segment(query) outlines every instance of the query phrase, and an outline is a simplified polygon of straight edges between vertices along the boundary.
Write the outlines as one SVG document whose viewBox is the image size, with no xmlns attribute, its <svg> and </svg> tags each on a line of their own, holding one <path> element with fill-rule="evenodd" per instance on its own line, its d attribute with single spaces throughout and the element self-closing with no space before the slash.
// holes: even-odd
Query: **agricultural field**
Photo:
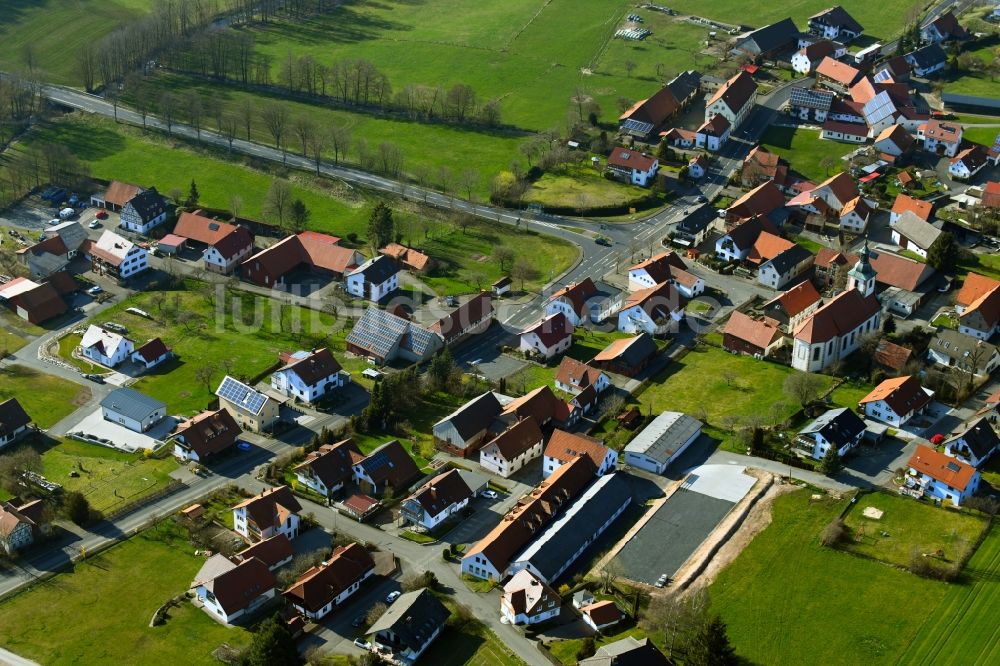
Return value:
<svg viewBox="0 0 1000 666">
<path fill-rule="evenodd" d="M 644 199 L 651 195 L 649 189 L 624 183 L 606 178 L 598 172 L 587 162 L 576 165 L 568 166 L 563 173 L 546 173 L 534 183 L 524 198 L 524 203 L 567 209 L 575 209 L 581 214 L 586 214 L 588 209 L 604 207 L 625 207 Z"/>
<path fill-rule="evenodd" d="M 194 555 L 194 548 L 173 521 L 169 519 L 77 565 L 70 571 L 33 586 L 0 604 L 0 644 L 18 654 L 41 663 L 54 665 L 88 663 L 139 663 L 152 665 L 197 664 L 218 664 L 211 652 L 224 643 L 237 648 L 250 642 L 250 634 L 244 629 L 223 627 L 187 601 L 170 610 L 165 624 L 155 627 L 148 626 L 153 615 L 161 604 L 186 590 L 205 559 Z"/>
<path fill-rule="evenodd" d="M 155 0 L 47 0 L 43 2 L 31 2 L 27 0 L 11 0 L 0 4 L 0 69 L 10 71 L 32 69 L 41 77 L 51 82 L 79 85 L 78 62 L 77 55 L 85 44 L 96 41 L 124 22 L 144 15 L 156 4 Z"/>
<path fill-rule="evenodd" d="M 739 655 L 751 662 L 779 666 L 805 663 L 840 664 L 880 664 L 913 663 L 913 660 L 896 661 L 914 642 L 925 638 L 929 629 L 948 618 L 963 617 L 959 614 L 945 616 L 933 610 L 960 587 L 921 578 L 899 569 L 822 546 L 819 538 L 825 527 L 842 512 L 847 500 L 811 499 L 812 490 L 806 489 L 778 497 L 772 508 L 772 521 L 719 576 L 709 590 L 714 610 L 720 612 L 728 627 L 728 634 Z M 964 616 L 971 625 L 995 628 L 997 624 L 981 613 Z M 963 631 L 957 640 L 987 641 L 986 635 L 975 636 Z M 1000 590 L 994 576 L 988 584 Z"/>
<path fill-rule="evenodd" d="M 792 170 L 817 183 L 843 170 L 845 165 L 841 157 L 855 150 L 857 146 L 850 144 L 820 139 L 818 131 L 804 128 L 772 127 L 767 129 L 759 142 L 769 151 L 779 155 L 788 162 Z"/>
<path fill-rule="evenodd" d="M 944 562 L 960 561 L 975 543 L 985 527 L 985 522 L 982 517 L 952 509 L 941 508 L 903 496 L 880 493 L 863 494 L 845 517 L 845 524 L 852 532 L 852 540 L 838 547 L 847 551 L 863 555 L 902 567 L 909 567 L 916 554 L 939 553 Z M 884 512 L 880 519 L 867 518 L 863 513 L 868 507 Z"/>
<path fill-rule="evenodd" d="M 752 12 L 748 12 L 748 6 L 738 0 L 714 0 L 710 3 L 694 0 L 676 0 L 668 6 L 682 13 L 702 16 L 718 20 L 757 27 L 761 27 L 790 16 L 802 30 L 806 29 L 808 17 L 832 6 L 827 0 L 791 0 L 787 2 L 754 6 Z M 840 3 L 865 29 L 866 33 L 885 40 L 895 36 L 905 26 L 908 12 L 917 5 L 925 7 L 931 4 L 926 0 L 888 0 L 879 3 L 865 2 L 858 0 L 847 0 Z"/>
<path fill-rule="evenodd" d="M 42 373 L 20 365 L 10 365 L 0 369 L 0 402 L 14 396 L 39 428 L 47 429 L 68 415 L 91 398 L 91 393 L 89 389 L 59 377 Z"/>
<path fill-rule="evenodd" d="M 98 511 L 107 512 L 121 505 L 164 488 L 170 481 L 169 473 L 178 467 L 173 458 L 161 459 L 145 458 L 141 454 L 131 454 L 91 444 L 70 440 L 65 440 L 40 451 L 43 465 L 41 473 L 49 480 L 61 484 L 65 491 L 78 491 L 86 496 L 92 508 Z M 70 476 L 71 472 L 77 473 L 75 477 Z"/>
<path fill-rule="evenodd" d="M 924 605 L 926 619 L 914 638 L 902 653 L 898 663 L 921 665 L 991 664 L 1000 660 L 1000 628 L 992 611 L 1000 605 L 1000 529 L 994 526 L 966 567 L 961 582 L 951 586 L 937 606 Z"/>
<path fill-rule="evenodd" d="M 275 363 L 279 352 L 325 346 L 336 352 L 343 351 L 343 333 L 332 316 L 254 296 L 243 292 L 227 292 L 224 317 L 217 317 L 215 294 L 202 283 L 188 282 L 189 291 L 149 292 L 138 294 L 103 312 L 95 323 L 115 321 L 128 327 L 130 336 L 140 343 L 159 335 L 177 357 L 157 367 L 134 383 L 134 388 L 166 403 L 170 414 L 192 415 L 206 407 L 224 374 L 252 377 Z M 137 307 L 151 314 L 152 321 L 123 311 L 128 307 Z M 71 349 L 79 342 L 75 335 L 60 347 L 64 350 Z M 239 302 L 240 316 L 247 319 L 236 321 L 233 310 L 233 302 Z M 203 368 L 211 368 L 210 376 L 205 377 L 199 371 Z"/>
</svg>

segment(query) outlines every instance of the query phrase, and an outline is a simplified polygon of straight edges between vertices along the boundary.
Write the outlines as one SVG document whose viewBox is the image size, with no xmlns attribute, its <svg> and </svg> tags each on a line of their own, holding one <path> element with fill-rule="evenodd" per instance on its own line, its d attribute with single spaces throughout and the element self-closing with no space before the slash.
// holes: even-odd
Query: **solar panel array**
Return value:
<svg viewBox="0 0 1000 666">
<path fill-rule="evenodd" d="M 834 98 L 833 92 L 812 90 L 799 88 L 792 88 L 790 98 L 790 105 L 794 107 L 802 107 L 816 109 L 822 111 L 828 111 Z"/>
<path fill-rule="evenodd" d="M 893 102 L 887 91 L 882 91 L 863 106 L 863 114 L 869 126 L 876 125 L 893 116 L 896 110 L 895 104 Z"/>
<path fill-rule="evenodd" d="M 892 81 L 892 76 L 891 72 L 887 69 L 882 69 L 873 76 L 873 80 L 880 83 Z"/>
<path fill-rule="evenodd" d="M 652 123 L 631 119 L 627 119 L 622 124 L 622 128 L 631 133 L 642 135 L 647 135 L 652 131 L 653 127 Z"/>
<path fill-rule="evenodd" d="M 223 380 L 216 393 L 218 397 L 254 414 L 258 414 L 267 400 L 267 396 L 244 384 L 227 375 Z"/>
<path fill-rule="evenodd" d="M 405 334 L 410 327 L 410 323 L 404 319 L 382 310 L 370 306 L 361 319 L 356 323 L 347 339 L 348 343 L 384 358 L 390 354 L 393 348 Z M 421 330 L 417 327 L 413 327 L 414 332 Z"/>
</svg>

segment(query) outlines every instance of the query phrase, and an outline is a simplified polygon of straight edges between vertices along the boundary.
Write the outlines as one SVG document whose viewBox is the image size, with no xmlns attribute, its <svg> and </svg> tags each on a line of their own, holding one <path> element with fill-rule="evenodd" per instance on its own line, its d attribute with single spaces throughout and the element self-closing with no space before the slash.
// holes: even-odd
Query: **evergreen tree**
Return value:
<svg viewBox="0 0 1000 666">
<path fill-rule="evenodd" d="M 887 335 L 890 335 L 896 332 L 897 328 L 896 324 L 895 319 L 892 314 L 888 314 L 883 322 L 882 328 L 882 332 Z"/>
<path fill-rule="evenodd" d="M 441 390 L 447 388 L 451 377 L 454 371 L 455 365 L 449 347 L 445 345 L 432 359 L 428 368 L 428 379 L 433 390 Z"/>
<path fill-rule="evenodd" d="M 934 268 L 939 271 L 947 273 L 953 272 L 956 263 L 958 259 L 958 248 L 951 233 L 943 231 L 928 249 L 927 258 L 927 263 Z"/>
<path fill-rule="evenodd" d="M 291 204 L 290 215 L 290 219 L 293 230 L 297 232 L 304 230 L 306 227 L 310 217 L 310 212 L 301 199 L 297 199 Z"/>
<path fill-rule="evenodd" d="M 373 210 L 369 218 L 368 235 L 368 239 L 369 243 L 376 251 L 390 243 L 394 237 L 394 223 L 391 209 L 383 202 L 379 202 Z"/>
<path fill-rule="evenodd" d="M 89 520 L 91 511 L 88 500 L 82 493 L 75 491 L 66 493 L 63 506 L 66 516 L 73 522 L 78 525 L 84 524 Z"/>
<path fill-rule="evenodd" d="M 739 661 L 736 656 L 735 650 L 729 642 L 726 625 L 719 615 L 714 614 L 707 621 L 698 626 L 685 652 L 684 665 L 689 666 L 735 666 Z"/>
<path fill-rule="evenodd" d="M 298 666 L 302 663 L 293 638 L 276 613 L 260 624 L 254 636 L 245 658 L 245 666 Z"/>
<path fill-rule="evenodd" d="M 842 467 L 842 462 L 835 445 L 831 445 L 822 459 L 819 466 L 820 473 L 831 477 L 838 473 Z"/>
<path fill-rule="evenodd" d="M 192 179 L 190 186 L 188 197 L 185 203 L 187 207 L 193 207 L 197 205 L 200 197 L 197 187 L 196 182 Z"/>
</svg>

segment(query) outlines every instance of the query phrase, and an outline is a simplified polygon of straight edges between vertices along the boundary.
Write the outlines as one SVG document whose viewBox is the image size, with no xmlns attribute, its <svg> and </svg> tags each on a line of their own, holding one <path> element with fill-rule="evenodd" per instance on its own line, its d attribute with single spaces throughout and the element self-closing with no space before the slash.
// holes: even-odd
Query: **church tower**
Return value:
<svg viewBox="0 0 1000 666">
<path fill-rule="evenodd" d="M 855 289 L 865 296 L 874 295 L 876 273 L 870 263 L 869 258 L 870 254 L 866 237 L 865 243 L 861 251 L 859 259 L 855 265 L 848 273 L 848 289 Z"/>
</svg>

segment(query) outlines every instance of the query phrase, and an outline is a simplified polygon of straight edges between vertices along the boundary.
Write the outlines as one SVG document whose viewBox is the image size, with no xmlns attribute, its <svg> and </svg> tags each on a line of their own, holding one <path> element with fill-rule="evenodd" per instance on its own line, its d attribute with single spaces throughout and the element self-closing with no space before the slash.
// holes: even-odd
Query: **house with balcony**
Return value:
<svg viewBox="0 0 1000 666">
<path fill-rule="evenodd" d="M 308 454 L 304 460 L 293 468 L 298 483 L 324 497 L 330 497 L 344 488 L 346 484 L 352 481 L 354 476 L 353 467 L 365 457 L 353 440 L 347 439 L 336 443 L 322 445 L 315 451 Z"/>
<path fill-rule="evenodd" d="M 370 553 L 362 546 L 357 543 L 351 543 L 345 546 L 337 546 L 329 559 L 301 574 L 289 588 L 283 592 L 283 596 L 299 614 L 313 622 L 317 622 L 339 608 L 359 591 L 364 582 L 370 578 L 375 570 L 375 563 Z"/>
<path fill-rule="evenodd" d="M 945 455 L 954 458 L 963 463 L 979 469 L 995 454 L 1000 446 L 1000 438 L 992 426 L 988 417 L 982 417 L 966 425 L 964 430 L 945 441 Z"/>
<path fill-rule="evenodd" d="M 917 376 L 908 375 L 884 380 L 859 402 L 867 417 L 897 427 L 901 426 L 920 413 L 931 403 L 934 392 L 922 387 Z"/>
<path fill-rule="evenodd" d="M 977 469 L 955 458 L 950 457 L 924 445 L 918 445 L 907 464 L 908 470 L 905 480 L 905 487 L 931 498 L 949 502 L 958 507 L 978 490 L 980 481 L 980 474 Z"/>
<path fill-rule="evenodd" d="M 436 475 L 402 502 L 400 506 L 400 517 L 407 523 L 426 530 L 432 530 L 467 507 L 474 495 L 460 473 L 458 469 L 450 469 L 449 471 Z"/>
<path fill-rule="evenodd" d="M 236 505 L 233 509 L 234 530 L 249 542 L 261 541 L 282 533 L 291 540 L 298 536 L 300 520 L 298 513 L 303 509 L 288 486 L 278 486 L 264 491 Z"/>
<path fill-rule="evenodd" d="M 860 445 L 866 432 L 865 422 L 849 408 L 840 408 L 829 410 L 815 419 L 799 431 L 795 441 L 796 447 L 804 451 L 813 459 L 822 460 L 832 448 L 836 450 L 838 456 L 843 457 Z"/>
</svg>

